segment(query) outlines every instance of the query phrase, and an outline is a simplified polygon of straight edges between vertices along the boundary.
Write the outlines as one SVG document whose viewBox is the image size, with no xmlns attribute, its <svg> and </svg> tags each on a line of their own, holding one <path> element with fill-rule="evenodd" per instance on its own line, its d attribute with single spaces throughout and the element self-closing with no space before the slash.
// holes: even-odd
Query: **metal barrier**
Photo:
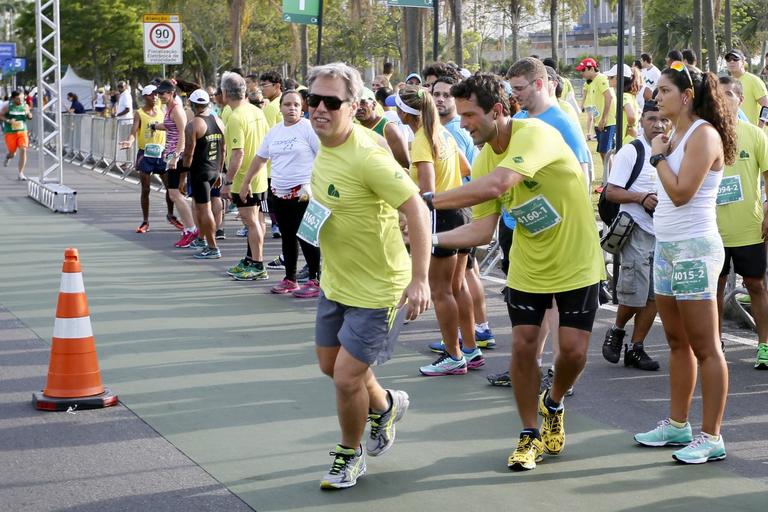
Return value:
<svg viewBox="0 0 768 512">
<path fill-rule="evenodd" d="M 105 136 L 106 125 L 109 120 L 103 117 L 94 117 L 91 122 L 90 155 L 83 161 L 83 166 L 96 170 L 105 166 L 104 158 Z"/>
<path fill-rule="evenodd" d="M 75 160 L 82 165 L 90 155 L 91 151 L 91 132 L 93 120 L 93 116 L 88 115 L 80 119 L 79 135 L 79 143 L 76 149 Z"/>
<path fill-rule="evenodd" d="M 137 145 L 135 142 L 129 149 L 120 149 L 119 142 L 128 139 L 132 129 L 133 121 L 120 120 L 116 120 L 114 134 L 114 148 L 112 161 L 107 171 L 115 173 L 124 179 L 130 175 L 135 169 L 134 164 L 137 154 Z"/>
</svg>

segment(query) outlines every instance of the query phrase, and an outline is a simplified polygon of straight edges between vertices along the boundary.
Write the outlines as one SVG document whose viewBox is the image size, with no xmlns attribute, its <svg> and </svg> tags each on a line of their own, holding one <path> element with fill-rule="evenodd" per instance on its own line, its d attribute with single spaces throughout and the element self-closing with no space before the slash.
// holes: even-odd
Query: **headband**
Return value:
<svg viewBox="0 0 768 512">
<path fill-rule="evenodd" d="M 402 99 L 398 93 L 395 97 L 395 102 L 397 107 L 404 112 L 416 116 L 420 116 L 421 112 L 407 105 Z"/>
</svg>

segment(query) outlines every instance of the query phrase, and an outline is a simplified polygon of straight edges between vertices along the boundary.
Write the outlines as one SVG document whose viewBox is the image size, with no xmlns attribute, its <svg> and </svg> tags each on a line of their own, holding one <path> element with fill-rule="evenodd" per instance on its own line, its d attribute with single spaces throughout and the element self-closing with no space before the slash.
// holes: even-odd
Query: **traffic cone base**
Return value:
<svg viewBox="0 0 768 512">
<path fill-rule="evenodd" d="M 77 249 L 67 248 L 65 254 L 55 320 L 47 382 L 45 387 L 41 392 L 33 393 L 33 404 L 37 409 L 53 411 L 67 410 L 71 407 L 82 409 L 102 408 L 118 404 L 118 397 L 103 386 L 98 361 L 88 306 Z"/>
<path fill-rule="evenodd" d="M 68 411 L 70 407 L 74 410 L 96 409 L 118 405 L 118 396 L 112 392 L 109 388 L 104 388 L 104 392 L 97 395 L 84 397 L 72 398 L 57 398 L 48 396 L 42 391 L 33 393 L 32 402 L 36 409 L 50 411 Z"/>
</svg>

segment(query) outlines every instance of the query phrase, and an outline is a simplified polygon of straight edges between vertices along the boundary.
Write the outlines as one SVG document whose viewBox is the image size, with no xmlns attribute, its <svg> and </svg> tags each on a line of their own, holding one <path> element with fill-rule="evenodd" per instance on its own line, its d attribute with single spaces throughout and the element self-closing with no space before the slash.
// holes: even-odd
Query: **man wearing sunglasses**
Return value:
<svg viewBox="0 0 768 512">
<path fill-rule="evenodd" d="M 768 107 L 768 91 L 764 82 L 757 76 L 746 71 L 745 66 L 745 58 L 741 51 L 734 49 L 730 49 L 725 55 L 726 64 L 729 74 L 741 82 L 743 90 L 743 101 L 741 108 L 751 123 L 762 128 L 766 123 L 758 118 L 762 107 Z"/>
<path fill-rule="evenodd" d="M 365 456 L 361 444 L 367 419 L 371 424 L 371 430 L 365 444 L 368 456 L 380 456 L 391 447 L 395 439 L 395 423 L 403 417 L 409 405 L 409 396 L 404 391 L 383 389 L 370 368 L 391 358 L 396 340 L 405 318 L 412 320 L 427 309 L 430 293 L 427 278 L 430 255 L 428 210 L 419 196 L 419 189 L 371 130 L 353 123 L 363 86 L 359 72 L 342 62 L 312 68 L 308 78 L 309 94 L 307 100 L 312 125 L 322 144 L 315 160 L 311 180 L 312 197 L 298 235 L 320 248 L 324 258 L 315 331 L 316 350 L 321 371 L 334 380 L 337 409 L 342 439 L 332 452 L 333 462 L 321 481 L 321 489 L 351 488 L 366 471 Z M 412 259 L 408 256 L 399 228 L 398 212 L 406 216 Z"/>
<path fill-rule="evenodd" d="M 615 106 L 615 92 L 610 86 L 608 78 L 599 71 L 598 63 L 594 59 L 586 58 L 576 67 L 576 71 L 581 71 L 584 79 L 590 82 L 591 103 L 585 100 L 585 108 L 591 108 L 594 121 L 594 125 L 597 142 L 597 151 L 601 157 L 603 164 L 605 164 L 606 156 L 615 146 L 616 117 Z"/>
</svg>

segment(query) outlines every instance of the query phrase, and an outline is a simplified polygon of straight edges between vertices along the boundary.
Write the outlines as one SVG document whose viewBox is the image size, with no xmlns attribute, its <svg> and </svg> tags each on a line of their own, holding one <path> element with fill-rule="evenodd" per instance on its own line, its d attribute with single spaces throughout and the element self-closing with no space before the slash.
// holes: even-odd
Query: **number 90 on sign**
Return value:
<svg viewBox="0 0 768 512">
<path fill-rule="evenodd" d="M 174 43 L 176 39 L 176 35 L 175 32 L 171 26 L 163 23 L 161 23 L 153 26 L 150 31 L 150 40 L 153 45 L 154 46 L 160 49 L 166 49 L 171 47 Z"/>
</svg>

